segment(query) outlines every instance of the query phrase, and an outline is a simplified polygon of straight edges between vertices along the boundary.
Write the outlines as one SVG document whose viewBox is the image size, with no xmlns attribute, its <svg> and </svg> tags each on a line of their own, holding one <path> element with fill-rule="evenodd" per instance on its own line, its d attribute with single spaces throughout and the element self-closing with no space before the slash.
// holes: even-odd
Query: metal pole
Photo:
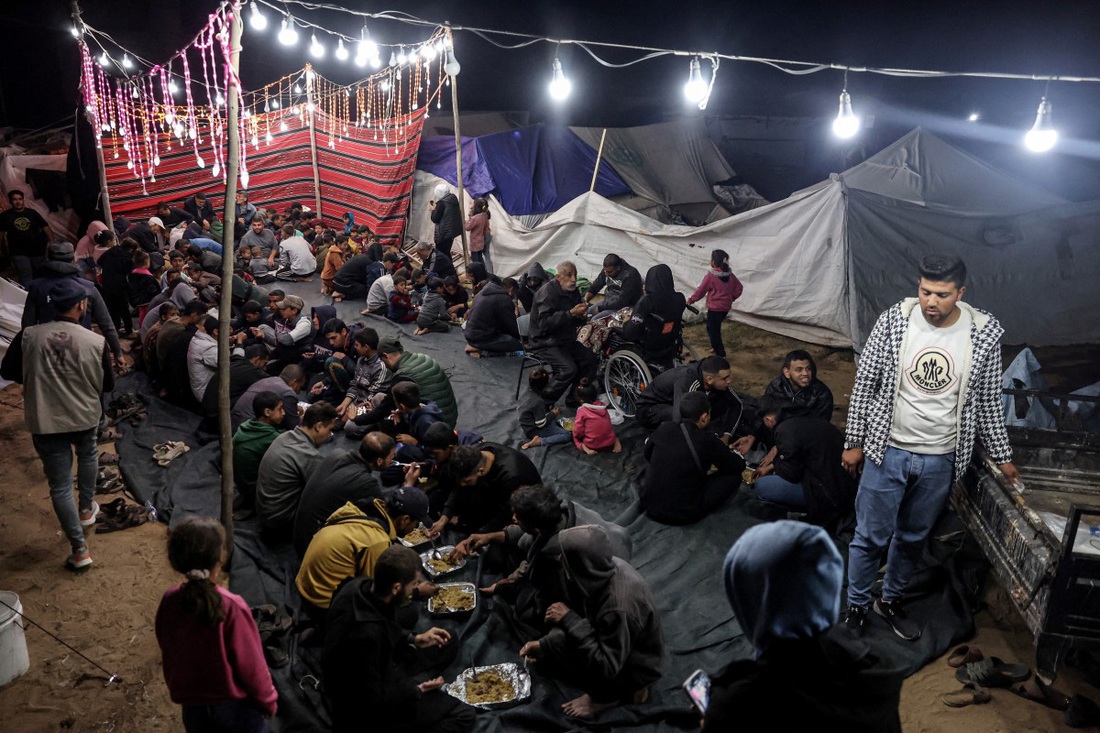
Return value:
<svg viewBox="0 0 1100 733">
<path fill-rule="evenodd" d="M 313 102 L 313 80 L 312 64 L 307 64 L 305 68 L 306 81 L 307 110 L 309 117 L 309 126 L 310 146 L 315 195 L 316 218 L 321 218 L 321 196 L 319 180 L 318 153 L 317 154 L 315 109 Z"/>
<path fill-rule="evenodd" d="M 597 160 L 595 166 L 590 187 L 590 193 L 594 191 L 598 175 L 598 172 L 600 165 L 605 142 L 607 129 L 605 127 L 602 132 L 600 144 L 598 150 Z"/>
<path fill-rule="evenodd" d="M 107 225 L 108 229 L 112 229 L 113 219 L 111 215 L 104 158 L 100 138 L 100 132 L 96 127 L 96 121 L 92 114 L 86 111 L 85 116 L 91 126 L 96 139 L 96 155 L 98 167 L 100 190 L 100 204 L 103 215 L 103 222 Z M 71 14 L 73 21 L 77 28 L 82 28 L 81 12 L 77 0 L 71 0 Z"/>
<path fill-rule="evenodd" d="M 227 180 L 223 213 L 224 228 L 221 285 L 219 309 L 218 362 L 217 378 L 218 383 L 219 443 L 221 451 L 221 521 L 227 536 L 227 554 L 233 550 L 233 461 L 230 392 L 230 334 L 231 328 L 235 229 L 237 220 L 235 200 L 240 160 L 240 138 L 238 125 L 239 101 L 236 79 L 239 72 L 239 57 L 241 49 L 242 22 L 239 11 L 229 10 L 232 16 L 230 40 L 230 64 L 234 80 L 228 85 L 227 100 L 228 150 L 226 165 Z"/>
<path fill-rule="evenodd" d="M 452 105 L 455 136 L 458 197 L 460 218 L 463 224 L 460 230 L 462 241 L 463 258 L 465 270 L 469 273 L 470 260 L 465 222 L 464 189 L 462 164 L 461 141 L 457 85 L 457 76 L 450 76 L 452 95 Z"/>
</svg>

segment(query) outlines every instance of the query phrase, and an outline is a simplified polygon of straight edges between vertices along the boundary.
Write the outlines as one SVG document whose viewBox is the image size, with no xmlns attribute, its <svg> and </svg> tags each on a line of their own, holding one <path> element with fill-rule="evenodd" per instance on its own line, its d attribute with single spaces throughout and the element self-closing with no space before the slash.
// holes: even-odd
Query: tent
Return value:
<svg viewBox="0 0 1100 733">
<path fill-rule="evenodd" d="M 595 274 L 607 252 L 618 253 L 642 272 L 661 261 L 672 268 L 678 290 L 691 292 L 705 273 L 711 249 L 724 248 L 746 289 L 731 315 L 737 321 L 813 343 L 860 348 L 880 312 L 902 297 L 915 295 L 916 264 L 928 253 L 960 254 L 971 269 L 966 300 L 995 314 L 1006 328 L 1006 344 L 1059 345 L 1100 341 L 1100 290 L 1094 286 L 1100 276 L 1100 202 L 1071 204 L 1002 173 L 919 128 L 861 164 L 779 201 L 702 227 L 665 225 L 595 194 L 584 193 L 531 227 L 516 220 L 494 199 L 491 204 L 494 264 L 499 275 L 520 275 L 535 261 L 551 266 L 566 258 L 576 261 L 582 274 Z M 431 239 L 423 194 L 436 180 L 418 171 L 409 236 Z"/>
<path fill-rule="evenodd" d="M 79 220 L 67 199 L 66 186 L 67 154 L 63 152 L 55 154 L 32 154 L 15 144 L 0 148 L 0 190 L 3 194 L 3 208 L 7 207 L 7 194 L 12 190 L 24 191 L 26 205 L 41 214 L 57 238 L 76 242 Z"/>
</svg>

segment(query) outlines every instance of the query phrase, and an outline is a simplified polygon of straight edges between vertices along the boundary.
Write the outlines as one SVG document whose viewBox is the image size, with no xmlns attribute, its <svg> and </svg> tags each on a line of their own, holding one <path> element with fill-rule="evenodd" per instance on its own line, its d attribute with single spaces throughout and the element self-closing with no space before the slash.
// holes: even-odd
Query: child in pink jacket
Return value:
<svg viewBox="0 0 1100 733">
<path fill-rule="evenodd" d="M 621 452 L 622 446 L 613 429 L 607 406 L 597 399 L 597 390 L 594 384 L 586 384 L 576 388 L 576 395 L 584 402 L 575 415 L 573 430 L 573 441 L 577 448 L 588 455 L 594 455 L 598 452 L 609 450 L 614 453 Z"/>
<path fill-rule="evenodd" d="M 711 269 L 704 277 L 700 285 L 687 301 L 689 306 L 706 296 L 707 317 L 706 328 L 713 352 L 717 356 L 726 358 L 726 351 L 722 340 L 721 327 L 732 307 L 732 303 L 740 297 L 743 291 L 742 284 L 731 271 L 728 254 L 719 248 L 712 252 L 710 263 Z"/>
</svg>

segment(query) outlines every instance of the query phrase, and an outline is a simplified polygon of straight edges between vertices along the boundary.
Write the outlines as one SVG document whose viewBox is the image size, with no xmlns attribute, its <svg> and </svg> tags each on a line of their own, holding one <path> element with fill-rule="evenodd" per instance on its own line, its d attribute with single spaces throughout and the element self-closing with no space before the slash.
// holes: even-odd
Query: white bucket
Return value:
<svg viewBox="0 0 1100 733">
<path fill-rule="evenodd" d="M 30 662 L 25 638 L 23 620 L 21 614 L 23 610 L 17 594 L 9 591 L 0 591 L 0 622 L 0 688 L 29 671 Z"/>
</svg>

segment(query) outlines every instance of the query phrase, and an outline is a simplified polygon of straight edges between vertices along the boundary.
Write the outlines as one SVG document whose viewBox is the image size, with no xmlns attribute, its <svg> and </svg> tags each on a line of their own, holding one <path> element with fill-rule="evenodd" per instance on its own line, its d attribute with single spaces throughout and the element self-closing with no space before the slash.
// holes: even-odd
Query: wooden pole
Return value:
<svg viewBox="0 0 1100 733">
<path fill-rule="evenodd" d="M 457 183 L 458 190 L 457 195 L 459 206 L 460 219 L 464 223 L 460 230 L 462 241 L 463 258 L 465 270 L 469 273 L 470 260 L 467 236 L 464 224 L 465 214 L 461 142 L 457 85 L 457 76 L 453 74 L 450 78 L 452 93 L 452 108 L 453 112 L 456 153 Z"/>
<path fill-rule="evenodd" d="M 219 317 L 217 386 L 218 390 L 219 442 L 221 453 L 221 521 L 227 536 L 227 556 L 233 552 L 233 461 L 230 393 L 230 334 L 231 328 L 235 230 L 237 221 L 235 201 L 240 162 L 240 138 L 238 125 L 239 99 L 236 83 L 229 83 L 227 93 L 228 151 L 226 165 L 227 180 L 223 212 L 224 229 Z M 230 38 L 230 62 L 233 78 L 238 76 L 242 29 L 240 13 L 231 11 L 232 15 Z"/>
<path fill-rule="evenodd" d="M 314 184 L 315 200 L 315 218 L 321 218 L 321 196 L 319 180 L 319 173 L 316 137 L 316 120 L 313 99 L 313 73 L 311 64 L 307 64 L 305 68 L 306 78 L 305 82 L 309 128 L 311 159 Z"/>
<path fill-rule="evenodd" d="M 605 142 L 607 129 L 605 127 L 602 132 L 597 158 L 590 186 L 590 193 L 594 191 L 598 175 L 598 172 L 600 165 Z"/>
<path fill-rule="evenodd" d="M 96 139 L 96 155 L 98 168 L 100 188 L 100 206 L 103 213 L 103 221 L 109 229 L 113 230 L 113 219 L 111 215 L 105 166 L 105 161 L 99 136 L 101 131 L 96 128 L 96 121 L 91 112 L 85 111 L 85 116 L 91 126 Z M 76 28 L 82 28 L 81 12 L 77 0 L 71 0 L 71 15 Z"/>
</svg>

